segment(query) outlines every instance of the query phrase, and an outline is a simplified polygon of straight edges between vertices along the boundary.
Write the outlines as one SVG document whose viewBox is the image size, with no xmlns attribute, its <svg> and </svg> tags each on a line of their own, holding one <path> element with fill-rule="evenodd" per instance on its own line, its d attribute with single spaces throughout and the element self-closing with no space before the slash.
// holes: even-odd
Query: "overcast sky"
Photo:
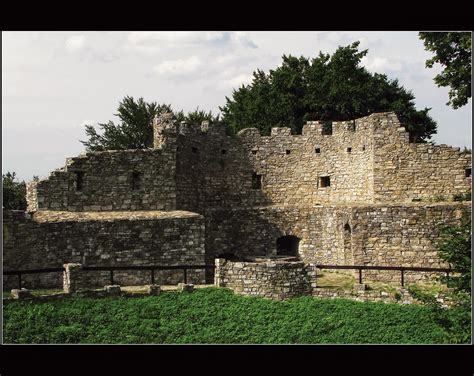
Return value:
<svg viewBox="0 0 474 376">
<path fill-rule="evenodd" d="M 447 106 L 448 88 L 437 88 L 432 79 L 441 69 L 425 69 L 425 61 L 432 55 L 424 50 L 422 41 L 418 39 L 417 32 L 2 32 L 2 172 L 15 171 L 20 179 L 30 181 L 35 174 L 44 177 L 57 168 L 64 166 L 66 158 L 79 154 L 85 149 L 79 141 L 85 139 L 84 124 L 116 120 L 115 114 L 119 102 L 126 94 L 149 101 L 171 104 L 174 109 L 192 110 L 197 107 L 217 113 L 219 106 L 225 104 L 225 96 L 231 96 L 232 89 L 251 81 L 252 72 L 258 68 L 266 71 L 279 65 L 283 54 L 311 57 L 317 56 L 320 52 L 333 53 L 339 45 L 345 46 L 359 39 L 362 48 L 370 50 L 363 63 L 371 71 L 387 74 L 391 78 L 398 78 L 401 84 L 415 94 L 417 108 L 431 107 L 430 115 L 438 122 L 438 133 L 434 138 L 436 143 L 471 148 L 471 101 L 460 109 L 454 110 Z"/>
</svg>

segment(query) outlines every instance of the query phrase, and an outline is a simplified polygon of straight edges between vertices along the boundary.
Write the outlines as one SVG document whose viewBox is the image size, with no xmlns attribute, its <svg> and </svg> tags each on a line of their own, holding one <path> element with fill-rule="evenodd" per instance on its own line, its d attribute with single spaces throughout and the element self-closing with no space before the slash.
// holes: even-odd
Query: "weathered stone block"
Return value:
<svg viewBox="0 0 474 376">
<path fill-rule="evenodd" d="M 184 292 L 193 292 L 194 290 L 194 285 L 192 284 L 179 283 L 178 286 L 178 290 Z"/>
<path fill-rule="evenodd" d="M 20 289 L 12 289 L 11 292 L 13 299 L 17 299 L 20 300 L 25 299 L 29 299 L 33 297 L 33 296 L 29 290 L 24 288 Z"/>
<path fill-rule="evenodd" d="M 108 285 L 104 287 L 105 292 L 110 296 L 120 296 L 121 294 L 121 286 L 119 285 Z"/>
<path fill-rule="evenodd" d="M 161 292 L 161 286 L 159 285 L 154 284 L 152 285 L 146 285 L 146 290 L 148 295 L 158 296 Z"/>
</svg>

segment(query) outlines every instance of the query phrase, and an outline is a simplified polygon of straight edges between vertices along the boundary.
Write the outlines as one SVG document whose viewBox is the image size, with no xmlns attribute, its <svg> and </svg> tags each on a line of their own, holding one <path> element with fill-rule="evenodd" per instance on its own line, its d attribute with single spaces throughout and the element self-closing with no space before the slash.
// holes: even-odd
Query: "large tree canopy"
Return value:
<svg viewBox="0 0 474 376">
<path fill-rule="evenodd" d="M 228 124 L 235 132 L 247 127 L 256 127 L 264 134 L 268 135 L 273 126 L 290 126 L 294 133 L 300 133 L 306 120 L 349 120 L 376 112 L 395 111 L 402 123 L 410 133 L 411 141 L 422 142 L 428 140 L 436 131 L 437 124 L 428 114 L 429 109 L 417 110 L 413 102 L 414 98 L 413 94 L 400 86 L 397 80 L 389 80 L 385 74 L 371 73 L 360 64 L 363 57 L 367 54 L 368 50 L 358 51 L 359 41 L 347 46 L 338 48 L 333 55 L 320 53 L 317 58 L 310 59 L 303 57 L 283 56 L 281 65 L 267 74 L 260 70 L 254 71 L 252 83 L 233 91 L 231 100 L 226 96 L 226 103 L 222 108 L 223 122 Z"/>
<path fill-rule="evenodd" d="M 170 104 L 157 104 L 156 102 L 146 103 L 142 97 L 137 100 L 130 96 L 126 96 L 119 104 L 116 116 L 121 120 L 117 124 L 112 121 L 98 124 L 100 131 L 97 131 L 95 127 L 91 125 L 85 125 L 85 131 L 88 139 L 82 142 L 88 151 L 116 150 L 139 149 L 149 148 L 153 146 L 153 130 L 151 124 L 154 116 L 167 112 L 173 112 Z M 174 118 L 178 121 L 185 121 L 189 123 L 199 123 L 204 120 L 216 122 L 220 120 L 210 112 L 197 109 L 186 114 L 182 110 L 174 113 Z"/>
<path fill-rule="evenodd" d="M 471 45 L 472 41 L 471 32 L 419 32 L 419 38 L 423 40 L 425 49 L 436 54 L 426 61 L 426 66 L 431 69 L 435 63 L 441 64 L 443 68 L 442 72 L 435 76 L 434 80 L 438 87 L 450 87 L 448 105 L 450 105 L 455 109 L 465 105 L 471 97 Z"/>
</svg>

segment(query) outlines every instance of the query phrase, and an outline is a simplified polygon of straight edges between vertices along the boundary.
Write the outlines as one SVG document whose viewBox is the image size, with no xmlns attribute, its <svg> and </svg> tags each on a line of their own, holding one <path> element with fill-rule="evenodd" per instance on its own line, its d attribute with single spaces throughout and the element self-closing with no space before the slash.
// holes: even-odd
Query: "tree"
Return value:
<svg viewBox="0 0 474 376">
<path fill-rule="evenodd" d="M 289 126 L 294 133 L 300 133 L 306 120 L 338 121 L 355 119 L 376 112 L 395 111 L 409 133 L 412 141 L 421 142 L 428 140 L 436 131 L 436 122 L 427 114 L 430 109 L 416 110 L 412 93 L 400 86 L 397 80 L 389 80 L 386 75 L 376 73 L 372 74 L 359 64 L 369 50 L 358 51 L 359 41 L 347 46 L 338 48 L 332 56 L 320 52 L 319 56 L 313 59 L 283 55 L 281 65 L 267 74 L 260 70 L 254 71 L 252 83 L 233 91 L 231 100 L 226 96 L 226 104 L 222 107 L 223 121 L 235 131 L 251 126 L 260 129 L 261 133 L 267 135 L 273 126 Z"/>
<path fill-rule="evenodd" d="M 438 252 L 440 259 L 448 263 L 455 273 L 459 273 L 459 275 L 446 277 L 443 279 L 447 282 L 448 287 L 452 287 L 458 291 L 471 293 L 471 213 L 467 210 L 463 210 L 461 220 L 459 225 L 442 225 L 440 228 L 440 240 L 438 244 Z"/>
<path fill-rule="evenodd" d="M 26 210 L 27 206 L 26 197 L 26 185 L 24 181 L 20 182 L 16 180 L 16 172 L 7 172 L 6 174 L 2 174 L 3 180 L 3 208 L 11 210 Z"/>
<path fill-rule="evenodd" d="M 455 109 L 465 105 L 471 97 L 471 48 L 472 38 L 470 32 L 419 32 L 419 38 L 424 41 L 424 46 L 427 51 L 435 52 L 435 56 L 426 61 L 426 67 L 432 68 L 436 62 L 443 66 L 443 71 L 439 74 L 435 76 L 434 80 L 438 87 L 450 87 L 448 105 L 450 105 Z"/>
<path fill-rule="evenodd" d="M 79 142 L 83 143 L 88 151 L 142 149 L 153 147 L 153 137 L 152 120 L 155 116 L 167 112 L 173 112 L 170 104 L 157 104 L 156 102 L 146 103 L 142 97 L 137 100 L 130 96 L 126 96 L 119 104 L 117 115 L 121 121 L 117 124 L 112 121 L 98 124 L 102 131 L 100 134 L 92 125 L 86 125 L 85 130 L 88 140 Z M 214 117 L 212 113 L 197 109 L 185 115 L 182 110 L 174 114 L 174 119 L 178 121 L 186 121 L 190 123 L 200 122 L 204 120 L 218 121 L 218 116 Z"/>
</svg>

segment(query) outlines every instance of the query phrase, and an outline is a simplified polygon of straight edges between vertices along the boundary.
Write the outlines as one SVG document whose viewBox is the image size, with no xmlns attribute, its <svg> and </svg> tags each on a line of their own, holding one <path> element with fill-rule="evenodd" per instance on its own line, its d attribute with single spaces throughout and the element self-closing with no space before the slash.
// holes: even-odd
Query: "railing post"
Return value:
<svg viewBox="0 0 474 376">
<path fill-rule="evenodd" d="M 404 287 L 404 269 L 402 268 L 400 269 L 401 273 L 401 286 Z"/>
<path fill-rule="evenodd" d="M 187 269 L 185 268 L 183 268 L 184 276 L 184 283 L 187 284 Z"/>
<path fill-rule="evenodd" d="M 18 273 L 18 280 L 19 288 L 21 291 L 22 285 L 21 273 Z"/>
<path fill-rule="evenodd" d="M 362 284 L 362 268 L 359 268 L 359 284 Z"/>
<path fill-rule="evenodd" d="M 151 284 L 154 285 L 155 281 L 154 269 L 151 269 Z"/>
<path fill-rule="evenodd" d="M 114 278 L 113 269 L 111 269 L 110 272 L 110 284 L 113 285 L 114 285 L 114 281 L 113 276 Z"/>
</svg>

